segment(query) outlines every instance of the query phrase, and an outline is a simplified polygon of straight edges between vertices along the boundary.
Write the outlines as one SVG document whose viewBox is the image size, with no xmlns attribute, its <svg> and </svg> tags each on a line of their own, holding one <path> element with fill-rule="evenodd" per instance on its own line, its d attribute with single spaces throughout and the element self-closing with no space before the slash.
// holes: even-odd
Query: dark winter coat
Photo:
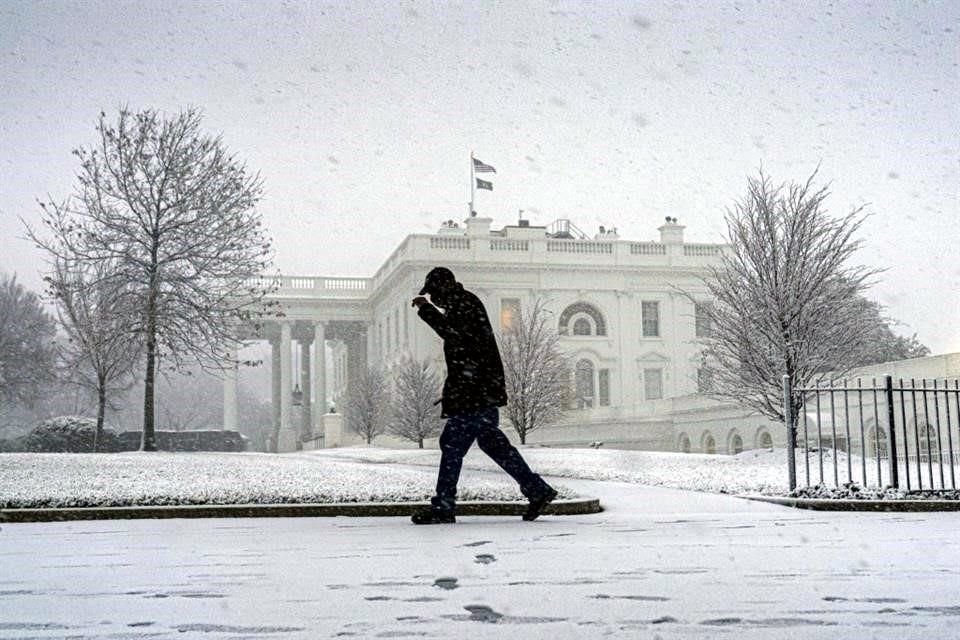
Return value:
<svg viewBox="0 0 960 640">
<path fill-rule="evenodd" d="M 485 309 L 478 297 L 457 283 L 445 302 L 445 312 L 441 313 L 436 306 L 426 303 L 419 307 L 418 314 L 442 339 L 447 371 L 442 397 L 442 416 L 447 417 L 475 411 L 485 408 L 504 406 L 507 402 L 504 371 L 495 337 Z"/>
</svg>

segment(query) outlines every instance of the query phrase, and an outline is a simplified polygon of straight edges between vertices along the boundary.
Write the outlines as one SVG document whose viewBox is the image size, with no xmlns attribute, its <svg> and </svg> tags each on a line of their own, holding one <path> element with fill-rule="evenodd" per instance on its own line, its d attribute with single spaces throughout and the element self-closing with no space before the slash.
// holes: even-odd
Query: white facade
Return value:
<svg viewBox="0 0 960 640">
<path fill-rule="evenodd" d="M 282 303 L 286 317 L 261 335 L 274 343 L 274 398 L 281 411 L 274 411 L 287 447 L 323 430 L 325 409 L 341 400 L 355 372 L 370 363 L 388 370 L 404 357 L 431 358 L 443 372 L 441 343 L 410 306 L 430 267 L 448 266 L 464 286 L 481 297 L 496 331 L 515 313 L 542 297 L 560 330 L 562 347 L 574 357 L 576 402 L 562 423 L 530 434 L 530 443 L 572 446 L 601 441 L 608 446 L 668 450 L 682 448 L 674 422 L 701 412 L 697 389 L 696 302 L 709 303 L 701 279 L 722 254 L 723 246 L 684 243 L 682 226 L 670 217 L 659 229 L 659 241 L 628 241 L 604 229 L 592 239 L 575 238 L 575 227 L 561 220 L 549 229 L 522 223 L 492 231 L 490 219 L 472 217 L 460 225 L 446 223 L 436 234 L 409 235 L 371 278 L 282 277 L 275 297 Z M 297 384 L 304 392 L 304 406 L 323 404 L 324 412 L 314 411 L 298 425 L 291 424 L 287 396 Z M 687 434 L 691 451 L 709 450 L 700 432 Z M 743 426 L 742 447 L 750 449 L 756 442 L 755 426 Z M 726 453 L 729 434 L 716 433 L 713 450 Z M 301 344 L 300 366 L 291 371 L 292 344 Z"/>
<path fill-rule="evenodd" d="M 609 447 L 727 454 L 785 443 L 784 427 L 741 407 L 721 404 L 697 394 L 699 358 L 697 304 L 710 304 L 701 280 L 721 256 L 724 246 L 684 243 L 682 226 L 670 217 L 659 229 L 659 242 L 622 241 L 615 232 L 603 231 L 592 239 L 575 238 L 572 225 L 561 220 L 549 228 L 522 224 L 492 231 L 489 218 L 469 218 L 462 226 L 447 222 L 436 234 L 409 235 L 371 278 L 282 276 L 273 297 L 281 303 L 285 317 L 262 325 L 258 333 L 242 336 L 272 342 L 274 424 L 279 428 L 278 450 L 358 443 L 359 439 L 343 429 L 341 416 L 327 411 L 340 403 L 357 372 L 372 364 L 388 370 L 403 358 L 431 359 L 442 374 L 444 367 L 440 340 L 417 316 L 410 303 L 431 267 L 446 266 L 482 300 L 497 331 L 516 313 L 543 298 L 561 334 L 561 346 L 573 356 L 576 400 L 561 423 L 529 433 L 528 443 L 555 446 L 585 446 L 598 441 Z M 953 377 L 959 374 L 960 358 L 957 354 L 873 366 L 849 376 L 890 374 L 905 377 Z M 225 428 L 236 428 L 236 376 L 226 376 L 224 399 Z M 292 390 L 301 390 L 301 407 L 292 406 Z M 401 446 L 410 444 L 384 438 L 377 441 Z"/>
<path fill-rule="evenodd" d="M 491 231 L 489 218 L 470 218 L 461 226 L 447 223 L 437 234 L 409 235 L 371 278 L 281 276 L 274 297 L 281 305 L 285 315 L 241 336 L 243 340 L 269 340 L 272 345 L 273 402 L 278 451 L 357 443 L 358 439 L 342 429 L 341 416 L 327 412 L 338 404 L 355 375 L 371 364 L 388 369 L 406 356 L 431 359 L 443 373 L 441 342 L 409 306 L 431 267 L 446 266 L 483 301 L 496 331 L 519 309 L 527 309 L 541 297 L 561 331 L 561 346 L 574 357 L 576 401 L 561 423 L 529 433 L 528 443 L 555 446 L 584 446 L 599 442 L 609 447 L 726 454 L 785 443 L 784 427 L 738 406 L 723 405 L 698 394 L 697 304 L 709 304 L 702 278 L 721 257 L 724 246 L 684 243 L 682 226 L 671 217 L 660 228 L 658 242 L 627 241 L 607 230 L 590 239 L 576 238 L 568 222 L 550 228 L 519 225 Z M 889 373 L 904 377 L 954 377 L 960 374 L 960 356 L 956 354 L 874 366 L 849 376 Z M 224 377 L 224 428 L 236 429 L 236 374 Z M 379 437 L 379 441 L 401 446 L 410 444 Z"/>
</svg>

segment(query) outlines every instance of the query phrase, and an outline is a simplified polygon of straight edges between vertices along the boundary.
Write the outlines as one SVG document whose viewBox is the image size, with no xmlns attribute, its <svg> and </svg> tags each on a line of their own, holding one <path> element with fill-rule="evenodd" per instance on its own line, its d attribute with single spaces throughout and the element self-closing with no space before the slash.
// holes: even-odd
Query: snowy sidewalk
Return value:
<svg viewBox="0 0 960 640">
<path fill-rule="evenodd" d="M 545 517 L 531 524 L 514 517 L 465 517 L 455 525 L 418 527 L 401 518 L 223 519 L 7 524 L 0 532 L 0 638 L 326 638 L 330 637 L 527 638 L 661 637 L 666 638 L 954 638 L 960 615 L 957 586 L 960 581 L 960 541 L 955 514 L 810 513 L 723 496 L 608 482 L 563 479 L 574 489 L 600 498 L 607 512 L 585 516 Z"/>
</svg>

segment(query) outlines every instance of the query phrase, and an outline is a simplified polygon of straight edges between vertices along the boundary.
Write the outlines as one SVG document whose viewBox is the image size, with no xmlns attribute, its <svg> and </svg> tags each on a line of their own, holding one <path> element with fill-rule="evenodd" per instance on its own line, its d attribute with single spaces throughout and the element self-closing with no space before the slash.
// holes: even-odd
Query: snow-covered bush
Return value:
<svg viewBox="0 0 960 640">
<path fill-rule="evenodd" d="M 846 483 L 842 486 L 837 487 L 821 485 L 799 488 L 789 493 L 787 497 L 815 499 L 870 500 L 960 500 L 960 490 L 949 490 L 907 491 L 903 489 L 895 489 L 889 486 L 882 489 L 874 487 L 863 487 L 856 483 Z"/>
<path fill-rule="evenodd" d="M 96 426 L 96 420 L 80 416 L 60 416 L 43 421 L 23 439 L 23 449 L 32 452 L 67 452 L 80 453 L 93 451 Z M 116 433 L 104 428 L 97 444 L 97 450 L 101 452 L 110 452 L 119 450 Z"/>
</svg>

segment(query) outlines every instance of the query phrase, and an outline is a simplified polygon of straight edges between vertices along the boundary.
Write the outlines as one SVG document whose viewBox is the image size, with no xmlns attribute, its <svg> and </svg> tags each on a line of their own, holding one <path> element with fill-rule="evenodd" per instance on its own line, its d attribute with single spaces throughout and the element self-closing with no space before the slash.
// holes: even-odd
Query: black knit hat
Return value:
<svg viewBox="0 0 960 640">
<path fill-rule="evenodd" d="M 450 270 L 444 267 L 434 267 L 427 275 L 423 286 L 419 292 L 419 295 L 432 294 L 456 282 L 454 275 Z"/>
</svg>

